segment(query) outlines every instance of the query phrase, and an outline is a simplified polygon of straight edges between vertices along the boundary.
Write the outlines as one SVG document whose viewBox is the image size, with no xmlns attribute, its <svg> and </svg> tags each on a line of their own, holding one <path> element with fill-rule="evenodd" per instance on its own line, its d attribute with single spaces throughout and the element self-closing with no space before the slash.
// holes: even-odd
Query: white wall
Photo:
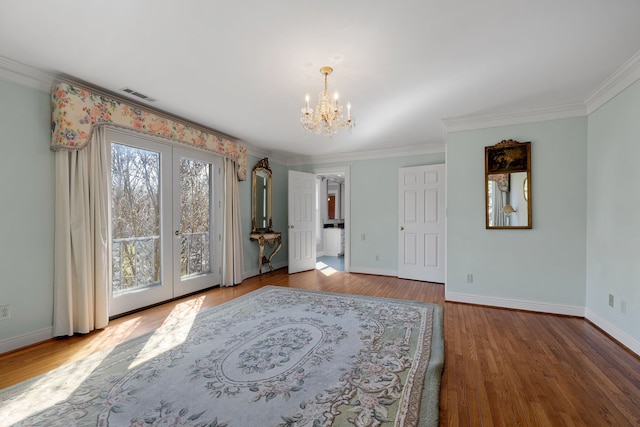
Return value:
<svg viewBox="0 0 640 427">
<path fill-rule="evenodd" d="M 303 171 L 311 171 L 315 169 L 329 169 L 333 167 L 350 166 L 350 195 L 351 231 L 350 240 L 350 271 L 355 272 L 397 276 L 398 212 L 398 169 L 404 167 L 444 163 L 444 153 L 436 153 L 378 159 L 360 160 L 345 163 L 308 165 L 294 168 Z"/>
<path fill-rule="evenodd" d="M 448 299 L 579 315 L 585 312 L 588 318 L 640 355 L 640 216 L 640 199 L 638 195 L 640 147 L 640 83 L 636 83 L 587 118 L 568 119 L 447 134 L 448 257 L 446 294 Z M 52 316 L 54 176 L 53 154 L 50 150 L 50 94 L 0 80 L 0 216 L 0 305 L 10 304 L 11 318 L 0 321 L 0 352 L 45 339 L 51 334 Z M 347 162 L 316 167 L 351 166 L 352 271 L 386 274 L 397 273 L 397 170 L 401 167 L 441 163 L 445 160 L 444 154 L 427 155 Z M 484 225 L 484 147 L 508 138 L 532 142 L 532 180 L 533 230 L 485 230 Z M 273 162 L 273 228 L 287 236 L 287 167 Z M 245 273 L 257 272 L 257 245 L 248 239 L 251 223 L 251 179 L 240 184 L 243 224 Z M 287 265 L 287 238 L 274 261 L 277 266 Z M 610 292 L 616 298 L 613 309 L 607 305 Z M 474 274 L 474 284 L 465 284 L 468 273 Z M 249 157 L 248 165 L 250 169 L 260 158 Z M 291 169 L 312 171 L 314 164 Z M 621 300 L 626 302 L 626 314 L 621 313 Z"/>
<path fill-rule="evenodd" d="M 589 141 L 588 145 L 587 264 L 587 317 L 640 355 L 640 154 L 640 81 L 637 82 L 590 115 L 588 123 Z M 609 294 L 614 295 L 614 307 L 608 306 Z M 626 302 L 626 314 L 621 311 L 622 301 Z"/>
<path fill-rule="evenodd" d="M 10 304 L 11 318 L 0 321 L 0 353 L 50 338 L 52 328 L 53 306 L 54 168 L 54 155 L 50 148 L 50 94 L 0 80 L 0 174 L 0 306 Z M 257 274 L 258 246 L 248 238 L 251 227 L 251 182 L 249 173 L 249 179 L 240 183 L 245 272 L 248 276 Z M 274 173 L 273 192 L 273 208 L 274 228 L 286 235 L 287 213 L 286 202 L 287 169 L 283 166 L 272 162 L 271 166 Z M 275 265 L 286 265 L 287 244 L 284 238 L 282 250 L 274 259 Z M 259 158 L 249 157 L 247 167 L 252 168 Z"/>
<path fill-rule="evenodd" d="M 527 124 L 447 133 L 447 269 L 446 298 L 450 300 L 577 315 L 584 315 L 586 295 L 585 279 L 586 265 L 586 188 L 587 118 L 575 118 Z M 533 229 L 529 230 L 485 230 L 484 148 L 506 139 L 532 142 L 531 200 Z M 473 284 L 466 283 L 467 274 L 473 274 Z"/>
<path fill-rule="evenodd" d="M 287 168 L 271 160 L 269 160 L 272 173 L 272 208 L 273 230 L 282 232 L 282 247 L 272 260 L 272 264 L 276 269 L 287 265 L 288 244 L 286 239 L 288 222 L 287 199 L 287 187 L 288 175 Z M 258 274 L 258 267 L 259 247 L 257 242 L 250 240 L 252 213 L 251 199 L 252 191 L 252 169 L 261 158 L 248 155 L 247 162 L 247 179 L 239 184 L 240 195 L 243 241 L 244 268 L 243 277 L 250 277 Z M 267 255 L 272 252 L 272 247 L 266 246 L 265 251 Z M 268 271 L 266 264 L 263 268 L 263 272 Z"/>
<path fill-rule="evenodd" d="M 0 321 L 0 353 L 51 337 L 53 313 L 54 156 L 50 148 L 50 94 L 0 80 L 0 192 L 0 305 L 10 305 L 11 317 Z"/>
</svg>

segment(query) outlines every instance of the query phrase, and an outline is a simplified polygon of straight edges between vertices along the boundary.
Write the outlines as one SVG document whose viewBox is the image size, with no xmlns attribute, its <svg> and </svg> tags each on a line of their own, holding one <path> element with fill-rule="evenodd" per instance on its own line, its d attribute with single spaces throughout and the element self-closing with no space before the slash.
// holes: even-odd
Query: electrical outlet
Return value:
<svg viewBox="0 0 640 427">
<path fill-rule="evenodd" d="M 620 303 L 620 310 L 622 314 L 626 314 L 627 307 L 626 302 L 625 300 L 621 300 Z"/>
<path fill-rule="evenodd" d="M 365 234 L 361 234 L 361 240 L 364 241 L 365 239 Z"/>
<path fill-rule="evenodd" d="M 471 284 L 473 283 L 473 274 L 467 274 L 466 277 L 466 283 Z"/>
<path fill-rule="evenodd" d="M 375 261 L 379 261 L 379 255 L 376 255 L 375 259 L 377 260 Z"/>
<path fill-rule="evenodd" d="M 609 305 L 610 307 L 614 307 L 614 296 L 611 294 L 609 294 Z"/>
<path fill-rule="evenodd" d="M 6 319 L 11 317 L 10 309 L 10 305 L 3 305 L 1 306 L 0 307 L 0 320 Z"/>
</svg>

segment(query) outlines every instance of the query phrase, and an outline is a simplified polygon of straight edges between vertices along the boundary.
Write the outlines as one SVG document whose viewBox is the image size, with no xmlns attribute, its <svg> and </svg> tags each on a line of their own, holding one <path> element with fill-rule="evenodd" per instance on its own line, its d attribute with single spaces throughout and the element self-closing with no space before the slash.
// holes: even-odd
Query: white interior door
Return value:
<svg viewBox="0 0 640 427">
<path fill-rule="evenodd" d="M 445 273 L 445 164 L 403 168 L 399 169 L 399 217 L 398 262 L 398 277 L 402 278 L 440 283 L 444 283 Z"/>
<path fill-rule="evenodd" d="M 315 225 L 316 179 L 314 174 L 293 171 L 289 171 L 288 178 L 288 216 L 289 220 L 288 231 L 288 245 L 289 249 L 288 266 L 288 273 L 294 273 L 314 269 L 316 264 L 316 240 Z"/>
</svg>

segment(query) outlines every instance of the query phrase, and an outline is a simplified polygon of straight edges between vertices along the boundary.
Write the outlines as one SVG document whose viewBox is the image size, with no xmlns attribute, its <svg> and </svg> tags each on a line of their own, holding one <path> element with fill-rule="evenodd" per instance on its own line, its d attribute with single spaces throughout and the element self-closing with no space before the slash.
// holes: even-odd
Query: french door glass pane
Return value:
<svg viewBox="0 0 640 427">
<path fill-rule="evenodd" d="M 139 290 L 160 284 L 160 184 L 160 153 L 118 144 L 112 142 L 112 242 L 113 294 L 120 294 Z"/>
<path fill-rule="evenodd" d="M 210 238 L 211 224 L 211 163 L 185 158 L 180 158 L 180 208 L 181 278 L 184 278 L 211 273 L 211 268 Z"/>
</svg>

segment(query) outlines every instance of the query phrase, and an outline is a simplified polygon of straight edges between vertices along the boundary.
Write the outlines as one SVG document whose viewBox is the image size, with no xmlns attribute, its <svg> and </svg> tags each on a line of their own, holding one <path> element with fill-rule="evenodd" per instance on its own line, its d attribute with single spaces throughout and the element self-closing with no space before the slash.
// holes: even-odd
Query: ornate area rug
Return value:
<svg viewBox="0 0 640 427">
<path fill-rule="evenodd" d="M 267 286 L 222 305 L 201 311 L 191 323 L 182 321 L 178 327 L 133 339 L 106 352 L 96 354 L 0 392 L 0 424 L 34 426 L 230 426 L 250 427 L 275 426 L 289 427 L 348 426 L 434 426 L 438 424 L 439 385 L 443 364 L 442 307 L 418 302 L 319 292 Z"/>
</svg>

